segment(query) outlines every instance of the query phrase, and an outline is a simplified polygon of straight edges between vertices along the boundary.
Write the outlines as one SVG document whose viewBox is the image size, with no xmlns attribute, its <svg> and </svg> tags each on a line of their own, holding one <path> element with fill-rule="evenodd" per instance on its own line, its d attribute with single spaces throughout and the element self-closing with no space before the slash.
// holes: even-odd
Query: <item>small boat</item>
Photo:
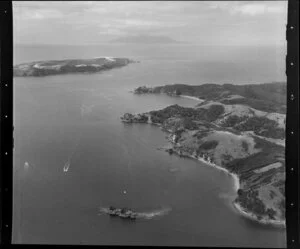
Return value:
<svg viewBox="0 0 300 249">
<path fill-rule="evenodd" d="M 70 161 L 68 161 L 64 166 L 63 171 L 66 172 L 68 171 L 70 165 Z"/>
</svg>

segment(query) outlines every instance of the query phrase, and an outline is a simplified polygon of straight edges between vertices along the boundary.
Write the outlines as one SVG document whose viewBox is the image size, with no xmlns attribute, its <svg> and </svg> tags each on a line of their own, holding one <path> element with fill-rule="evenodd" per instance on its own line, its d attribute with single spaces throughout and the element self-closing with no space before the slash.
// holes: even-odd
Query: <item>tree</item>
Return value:
<svg viewBox="0 0 300 249">
<path fill-rule="evenodd" d="M 179 96 L 180 95 L 182 94 L 180 90 L 178 89 L 175 90 L 175 95 Z"/>
</svg>

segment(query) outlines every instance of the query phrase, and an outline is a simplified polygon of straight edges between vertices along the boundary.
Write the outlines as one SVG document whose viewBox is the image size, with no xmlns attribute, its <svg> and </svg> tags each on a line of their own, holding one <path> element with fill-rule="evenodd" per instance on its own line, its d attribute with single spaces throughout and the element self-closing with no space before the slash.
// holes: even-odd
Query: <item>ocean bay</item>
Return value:
<svg viewBox="0 0 300 249">
<path fill-rule="evenodd" d="M 126 112 L 137 113 L 161 108 L 173 104 L 192 107 L 198 103 L 194 100 L 160 95 L 138 96 L 131 93 L 134 88 L 141 85 L 159 85 L 184 80 L 177 75 L 182 75 L 188 84 L 199 83 L 199 75 L 196 70 L 187 74 L 183 74 L 192 62 L 174 61 L 144 61 L 138 64 L 133 64 L 123 68 L 96 74 L 72 75 L 14 79 L 15 127 L 15 181 L 22 185 L 15 189 L 15 210 L 18 214 L 14 220 L 15 224 L 21 224 L 19 234 L 15 239 L 15 243 L 113 244 L 166 245 L 190 245 L 257 246 L 281 247 L 285 245 L 284 231 L 258 225 L 239 216 L 231 207 L 231 195 L 234 195 L 233 180 L 226 174 L 194 160 L 171 156 L 157 148 L 166 144 L 165 134 L 158 127 L 142 124 L 122 124 L 119 117 Z M 132 223 L 99 215 L 98 209 L 109 205 L 126 206 L 137 210 L 151 212 L 159 210 L 169 210 L 166 214 L 147 220 L 142 220 Z M 63 166 L 71 154 L 69 172 L 63 173 Z M 24 162 L 30 164 L 25 173 Z"/>
</svg>

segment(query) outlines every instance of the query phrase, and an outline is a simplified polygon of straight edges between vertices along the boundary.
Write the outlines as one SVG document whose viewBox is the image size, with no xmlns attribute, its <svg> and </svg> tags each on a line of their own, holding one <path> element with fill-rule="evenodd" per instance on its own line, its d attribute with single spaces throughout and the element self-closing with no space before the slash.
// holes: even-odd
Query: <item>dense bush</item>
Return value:
<svg viewBox="0 0 300 249">
<path fill-rule="evenodd" d="M 270 112 L 275 112 L 286 113 L 286 83 L 269 83 L 267 84 L 237 85 L 227 84 L 222 85 L 214 84 L 206 84 L 195 86 L 179 84 L 169 85 L 157 87 L 154 88 L 154 92 L 163 92 L 167 93 L 172 94 L 178 90 L 182 95 L 196 96 L 202 99 L 211 100 L 216 100 L 224 97 L 224 95 L 239 95 L 245 98 L 225 100 L 221 102 L 228 104 L 244 104 L 256 109 L 265 111 Z"/>
<path fill-rule="evenodd" d="M 266 212 L 270 219 L 275 219 L 276 211 L 275 212 L 272 208 L 268 208 L 266 211 Z"/>
<path fill-rule="evenodd" d="M 248 191 L 240 191 L 240 194 L 238 195 L 237 200 L 243 207 L 252 212 L 258 216 L 261 216 L 266 215 L 266 209 L 264 204 L 258 197 L 258 191 L 256 190 L 251 190 L 251 189 Z"/>
<path fill-rule="evenodd" d="M 283 217 L 284 218 L 285 218 L 286 206 L 285 199 L 282 199 L 279 204 L 279 208 Z"/>
<path fill-rule="evenodd" d="M 254 131 L 254 133 L 258 135 L 277 139 L 281 139 L 285 138 L 285 130 L 281 128 L 278 128 L 278 125 L 276 121 L 268 119 L 269 118 L 263 117 L 251 117 L 246 120 L 246 121 L 235 126 L 234 128 L 240 131 Z"/>
<path fill-rule="evenodd" d="M 198 108 L 198 109 L 179 106 L 180 105 L 171 105 L 161 110 L 155 111 L 151 111 L 150 113 L 154 119 L 155 121 L 156 119 L 158 123 L 162 123 L 166 120 L 172 117 L 176 117 L 183 118 L 186 125 L 190 126 L 191 124 L 194 128 L 194 124 L 191 123 L 191 120 L 196 121 L 205 121 L 209 122 L 213 121 L 219 117 L 224 111 L 224 107 L 220 105 L 213 105 L 208 109 L 204 109 Z"/>
<path fill-rule="evenodd" d="M 164 121 L 165 120 L 161 117 L 157 115 L 153 115 L 152 113 L 151 118 L 151 119 L 153 123 L 157 123 L 162 124 Z"/>
<path fill-rule="evenodd" d="M 244 194 L 244 191 L 241 189 L 238 189 L 237 193 L 240 197 L 241 196 Z"/>
<path fill-rule="evenodd" d="M 256 133 L 256 134 L 261 136 L 273 138 L 278 139 L 284 139 L 285 137 L 285 129 L 281 128 L 269 128 L 265 130 L 262 130 Z"/>
<path fill-rule="evenodd" d="M 278 157 L 283 157 L 284 159 L 285 153 L 285 148 L 281 146 L 275 144 L 264 140 L 259 138 L 254 137 L 255 143 L 256 143 L 254 148 L 262 150 L 260 152 L 256 153 L 250 155 L 245 158 L 237 158 L 227 162 L 225 166 L 234 172 L 242 174 L 241 177 L 243 177 L 243 174 L 249 171 L 249 170 L 253 170 L 258 169 L 272 163 L 278 162 Z M 275 170 L 279 170 L 282 168 L 279 168 Z"/>
<path fill-rule="evenodd" d="M 236 115 L 230 115 L 230 116 L 226 118 L 222 124 L 223 127 L 233 127 L 246 119 L 245 117 L 240 117 Z"/>
<path fill-rule="evenodd" d="M 214 140 L 210 140 L 212 141 L 207 141 L 203 143 L 199 146 L 199 150 L 210 150 L 216 148 L 218 144 L 218 141 Z"/>
<path fill-rule="evenodd" d="M 248 152 L 248 144 L 244 139 L 242 142 L 242 146 L 245 152 Z"/>
<path fill-rule="evenodd" d="M 186 129 L 190 130 L 194 130 L 198 128 L 198 125 L 190 118 L 184 118 L 183 121 L 183 127 Z"/>
<path fill-rule="evenodd" d="M 225 110 L 223 105 L 211 105 L 208 110 L 206 119 L 208 121 L 213 121 L 217 119 L 218 117 L 224 113 L 224 109 Z"/>
</svg>

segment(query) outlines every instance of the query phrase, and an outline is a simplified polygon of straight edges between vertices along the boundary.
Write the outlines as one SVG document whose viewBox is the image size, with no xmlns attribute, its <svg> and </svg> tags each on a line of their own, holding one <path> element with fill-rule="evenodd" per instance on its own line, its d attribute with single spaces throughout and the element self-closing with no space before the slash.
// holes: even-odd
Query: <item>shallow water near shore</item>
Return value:
<svg viewBox="0 0 300 249">
<path fill-rule="evenodd" d="M 237 214 L 232 207 L 231 202 L 235 195 L 234 182 L 230 175 L 193 159 L 176 157 L 156 148 L 167 144 L 166 134 L 156 126 L 141 124 L 125 124 L 120 121 L 120 116 L 126 112 L 137 113 L 161 108 L 173 104 L 192 106 L 198 104 L 194 99 L 172 97 L 161 95 L 135 95 L 129 92 L 139 85 L 158 85 L 175 83 L 168 78 L 175 70 L 178 74 L 190 64 L 164 60 L 165 72 L 159 63 L 152 60 L 97 74 L 55 76 L 36 78 L 14 78 L 14 121 L 15 125 L 14 178 L 14 214 L 13 243 L 82 244 L 95 244 L 208 246 L 286 247 L 285 230 L 272 228 L 254 223 Z M 99 214 L 99 208 L 111 206 L 131 208 L 139 212 L 148 214 L 158 210 L 169 210 L 161 215 L 154 216 L 150 219 L 142 219 L 132 222 Z M 189 74 L 192 83 L 196 84 L 197 72 Z M 68 171 L 64 172 L 65 162 L 69 162 Z M 149 66 L 153 71 L 148 72 Z"/>
</svg>

